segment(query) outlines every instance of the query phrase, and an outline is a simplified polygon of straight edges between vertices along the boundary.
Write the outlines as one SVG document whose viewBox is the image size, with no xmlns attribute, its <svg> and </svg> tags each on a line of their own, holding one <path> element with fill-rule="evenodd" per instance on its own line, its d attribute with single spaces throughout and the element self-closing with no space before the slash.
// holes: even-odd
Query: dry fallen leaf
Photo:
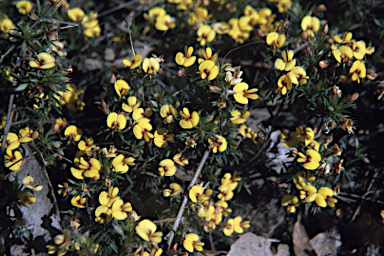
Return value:
<svg viewBox="0 0 384 256">
<path fill-rule="evenodd" d="M 293 249 L 296 256 L 300 256 L 317 255 L 313 252 L 313 248 L 310 242 L 309 237 L 306 231 L 304 226 L 301 223 L 301 215 L 299 212 L 296 223 L 294 224 L 293 233 Z"/>
</svg>

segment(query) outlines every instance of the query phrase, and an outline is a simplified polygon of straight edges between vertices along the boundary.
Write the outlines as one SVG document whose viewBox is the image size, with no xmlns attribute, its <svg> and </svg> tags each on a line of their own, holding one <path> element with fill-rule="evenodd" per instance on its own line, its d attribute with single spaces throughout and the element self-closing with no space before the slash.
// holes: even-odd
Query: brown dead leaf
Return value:
<svg viewBox="0 0 384 256">
<path fill-rule="evenodd" d="M 337 242 L 336 237 L 337 235 L 335 231 L 329 231 L 331 232 L 323 233 L 325 232 L 321 233 L 318 234 L 310 240 L 310 242 L 315 251 L 317 255 L 327 255 L 332 256 L 337 255 Z"/>
<path fill-rule="evenodd" d="M 306 231 L 304 226 L 301 223 L 301 215 L 299 212 L 296 223 L 294 224 L 293 233 L 293 249 L 296 256 L 300 256 L 317 255 L 313 252 L 313 248 L 310 242 L 309 237 Z"/>
</svg>

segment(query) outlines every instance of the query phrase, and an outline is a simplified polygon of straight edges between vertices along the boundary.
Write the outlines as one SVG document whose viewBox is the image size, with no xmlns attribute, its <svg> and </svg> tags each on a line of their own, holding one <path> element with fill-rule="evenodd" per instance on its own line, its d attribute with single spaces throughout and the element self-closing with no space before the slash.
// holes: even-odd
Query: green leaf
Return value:
<svg viewBox="0 0 384 256">
<path fill-rule="evenodd" d="M 15 90 L 16 92 L 20 92 L 25 90 L 28 86 L 30 84 L 25 83 L 27 84 L 20 84 Z"/>
</svg>

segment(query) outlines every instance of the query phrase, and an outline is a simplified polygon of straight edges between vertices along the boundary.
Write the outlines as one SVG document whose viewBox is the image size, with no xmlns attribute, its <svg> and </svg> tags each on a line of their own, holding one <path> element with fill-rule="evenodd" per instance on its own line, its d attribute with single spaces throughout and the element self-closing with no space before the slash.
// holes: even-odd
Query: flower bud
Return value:
<svg viewBox="0 0 384 256">
<path fill-rule="evenodd" d="M 311 49 L 309 45 L 307 45 L 305 49 L 307 55 L 312 56 Z"/>
<path fill-rule="evenodd" d="M 101 101 L 102 111 L 107 115 L 109 115 L 110 114 L 110 110 L 108 106 L 104 100 L 105 99 L 101 99 Z"/>
<path fill-rule="evenodd" d="M 220 92 L 221 90 L 219 87 L 215 86 L 209 86 L 209 90 L 212 92 Z"/>
<path fill-rule="evenodd" d="M 226 106 L 226 99 L 222 98 L 220 98 L 217 102 L 217 106 L 220 108 L 225 108 Z"/>
<path fill-rule="evenodd" d="M 177 249 L 178 245 L 179 244 L 175 243 L 171 250 L 172 250 L 173 253 L 175 253 Z"/>
<path fill-rule="evenodd" d="M 291 156 L 296 157 L 298 153 L 298 150 L 295 148 L 291 150 L 290 153 Z"/>
<path fill-rule="evenodd" d="M 110 179 L 109 178 L 105 178 L 105 185 L 108 187 L 112 186 L 110 185 L 112 184 Z"/>
<path fill-rule="evenodd" d="M 369 80 L 373 80 L 377 78 L 378 74 L 374 72 L 371 70 L 367 70 L 366 76 Z"/>
<path fill-rule="evenodd" d="M 325 12 L 327 9 L 325 5 L 323 4 L 319 5 L 315 10 L 314 13 Z"/>
<path fill-rule="evenodd" d="M 110 80 L 110 84 L 115 84 L 116 82 L 116 77 L 113 73 Z"/>
<path fill-rule="evenodd" d="M 129 212 L 128 215 L 130 221 L 133 225 L 137 222 L 136 221 L 140 219 L 140 217 L 137 213 L 137 212 L 133 210 Z"/>
<path fill-rule="evenodd" d="M 350 97 L 347 102 L 351 102 L 356 100 L 359 96 L 359 93 L 355 92 L 357 93 L 355 93 L 352 95 Z"/>
<path fill-rule="evenodd" d="M 258 36 L 259 36 L 259 38 L 263 39 L 263 32 L 261 31 L 262 30 L 258 28 L 256 31 Z"/>
<path fill-rule="evenodd" d="M 279 32 L 280 33 L 282 29 L 283 25 L 283 22 L 280 22 L 278 27 L 277 32 Z"/>
<path fill-rule="evenodd" d="M 314 74 L 317 74 L 318 73 L 318 69 L 315 67 L 313 67 L 313 70 L 312 70 Z"/>
<path fill-rule="evenodd" d="M 318 63 L 319 67 L 323 69 L 328 67 L 329 63 L 328 61 L 321 61 Z"/>
<path fill-rule="evenodd" d="M 324 27 L 323 31 L 323 35 L 326 36 L 328 33 L 329 27 L 327 23 Z"/>
<path fill-rule="evenodd" d="M 338 86 L 334 85 L 332 88 L 333 95 L 338 95 L 336 96 L 341 97 L 342 96 L 342 92 Z"/>
<path fill-rule="evenodd" d="M 302 38 L 306 41 L 308 41 L 308 34 L 306 30 L 303 30 L 302 33 Z"/>
</svg>

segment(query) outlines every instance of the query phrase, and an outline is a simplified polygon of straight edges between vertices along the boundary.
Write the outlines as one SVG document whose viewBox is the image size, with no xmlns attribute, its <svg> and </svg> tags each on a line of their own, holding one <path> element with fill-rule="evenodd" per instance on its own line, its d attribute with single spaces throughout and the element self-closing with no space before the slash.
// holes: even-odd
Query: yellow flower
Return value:
<svg viewBox="0 0 384 256">
<path fill-rule="evenodd" d="M 20 143 L 19 138 L 15 133 L 9 132 L 6 139 L 5 144 L 5 148 L 10 151 L 15 149 L 19 147 Z M 0 147 L 3 139 L 3 134 L 0 138 Z"/>
<path fill-rule="evenodd" d="M 158 7 L 153 7 L 155 8 L 151 8 L 148 12 L 149 16 L 153 21 L 157 19 L 157 18 L 161 16 L 166 15 L 166 11 L 162 8 Z"/>
<path fill-rule="evenodd" d="M 72 240 L 70 237 L 71 234 L 69 230 L 68 229 L 64 229 L 63 232 L 64 233 L 60 235 L 56 235 L 53 239 L 56 245 L 46 245 L 46 248 L 48 248 L 48 254 L 53 254 L 57 252 L 57 254 L 58 256 L 62 256 L 66 254 L 70 248 L 71 242 L 72 244 Z"/>
<path fill-rule="evenodd" d="M 41 185 L 33 185 L 32 187 L 31 183 L 32 184 L 34 180 L 33 177 L 29 176 L 26 176 L 26 177 L 22 179 L 22 183 L 24 186 L 25 187 L 30 189 L 34 191 L 39 191 L 43 189 L 43 186 Z"/>
<path fill-rule="evenodd" d="M 175 117 L 176 119 L 177 117 L 177 113 L 175 108 L 171 105 L 163 105 L 160 110 L 160 114 L 163 119 L 164 117 L 164 123 L 167 124 L 172 123 Z"/>
<path fill-rule="evenodd" d="M 69 18 L 74 21 L 78 23 L 82 21 L 82 20 L 85 15 L 85 14 L 83 10 L 77 7 L 69 9 L 68 8 L 68 13 L 67 13 Z"/>
<path fill-rule="evenodd" d="M 293 181 L 296 187 L 296 188 L 301 190 L 308 184 L 316 179 L 314 176 L 312 176 L 310 172 L 300 171 L 300 172 L 296 174 L 293 178 Z"/>
<path fill-rule="evenodd" d="M 352 36 L 353 36 L 351 32 L 345 32 L 342 39 L 337 35 L 333 38 L 336 43 L 343 44 L 347 44 L 351 42 L 352 38 Z"/>
<path fill-rule="evenodd" d="M 223 185 L 219 187 L 220 193 L 216 196 L 220 199 L 224 201 L 227 201 L 233 198 L 234 194 L 234 193 L 228 183 L 227 185 Z"/>
<path fill-rule="evenodd" d="M 238 23 L 239 27 L 242 32 L 249 32 L 253 30 L 252 21 L 252 17 L 248 16 L 241 16 L 239 19 Z"/>
<path fill-rule="evenodd" d="M 199 66 L 200 76 L 201 79 L 206 79 L 206 78 L 210 81 L 214 79 L 218 76 L 219 72 L 219 67 L 215 65 L 215 63 L 211 60 L 205 60 L 207 61 L 203 61 Z"/>
<path fill-rule="evenodd" d="M 225 188 L 226 186 L 229 190 L 233 190 L 236 189 L 237 185 L 238 185 L 238 181 L 242 180 L 241 179 L 241 177 L 238 177 L 236 171 L 233 177 L 232 176 L 230 173 L 226 173 L 222 179 L 221 180 L 221 187 L 220 185 L 219 190 L 221 190 Z"/>
<path fill-rule="evenodd" d="M 124 58 L 123 63 L 126 66 L 124 67 L 129 67 L 130 69 L 134 69 L 138 67 L 142 63 L 143 59 L 143 56 L 140 54 L 136 54 L 131 57 L 131 60 Z"/>
<path fill-rule="evenodd" d="M 364 62 L 357 60 L 352 64 L 352 66 L 349 72 L 350 73 L 352 73 L 352 78 L 351 76 L 352 81 L 356 81 L 356 79 L 359 84 L 360 82 L 360 78 L 365 78 L 366 76 L 366 68 Z"/>
<path fill-rule="evenodd" d="M 174 18 L 167 14 L 157 17 L 156 21 L 155 26 L 156 29 L 162 31 L 167 31 L 167 30 L 175 28 L 175 20 Z"/>
<path fill-rule="evenodd" d="M 194 203 L 198 201 L 204 202 L 203 201 L 207 200 L 207 198 L 204 194 L 204 189 L 203 187 L 198 185 L 194 185 L 189 191 L 189 197 Z"/>
<path fill-rule="evenodd" d="M 132 157 L 125 158 L 123 154 L 121 154 L 114 158 L 111 164 L 113 167 L 113 171 L 120 173 L 126 173 L 129 169 L 129 165 L 132 166 L 136 165 L 135 164 L 134 161 L 136 160 Z"/>
<path fill-rule="evenodd" d="M 131 113 L 135 110 L 141 105 L 141 101 L 137 102 L 137 98 L 135 96 L 131 96 L 127 99 L 128 105 L 124 103 L 123 102 L 122 109 L 126 112 Z"/>
<path fill-rule="evenodd" d="M 201 50 L 201 54 L 203 55 L 203 58 L 199 58 L 198 60 L 198 64 L 200 64 L 206 60 L 210 60 L 215 63 L 216 63 L 218 56 L 218 54 L 217 53 L 213 54 L 212 49 L 209 47 L 208 46 L 205 50 Z"/>
<path fill-rule="evenodd" d="M 259 90 L 255 88 L 248 90 L 248 86 L 249 87 L 247 83 L 239 83 L 234 86 L 233 91 L 235 91 L 234 97 L 237 102 L 241 104 L 248 104 L 248 99 L 250 99 L 254 100 L 258 98 L 258 95 L 255 93 Z"/>
<path fill-rule="evenodd" d="M 142 108 L 137 108 L 139 109 L 135 109 L 132 114 L 132 118 L 137 122 L 145 121 L 150 122 L 150 120 L 149 118 L 152 114 L 153 113 L 151 109 L 149 108 L 147 108 L 144 112 L 144 109 Z"/>
<path fill-rule="evenodd" d="M 78 196 L 74 196 L 71 200 L 71 204 L 76 207 L 81 208 L 85 208 L 86 198 L 87 197 L 81 197 L 79 194 Z"/>
<path fill-rule="evenodd" d="M 177 154 L 173 157 L 173 161 L 178 164 L 182 166 L 188 165 L 189 164 L 188 159 L 184 158 L 181 154 Z"/>
<path fill-rule="evenodd" d="M 314 138 L 314 130 L 313 132 L 312 128 L 308 127 L 304 129 L 303 130 L 302 126 L 300 126 L 296 128 L 297 137 L 296 137 L 300 142 L 304 142 L 307 147 L 311 141 L 312 142 Z"/>
<path fill-rule="evenodd" d="M 280 34 L 276 32 L 271 32 L 267 35 L 266 42 L 266 43 L 274 49 L 277 49 L 283 46 L 285 42 L 286 38 L 284 34 Z"/>
<path fill-rule="evenodd" d="M 365 42 L 361 40 L 357 42 L 354 40 L 352 40 L 352 49 L 354 54 L 354 58 L 358 60 L 362 60 L 364 57 L 367 51 Z"/>
<path fill-rule="evenodd" d="M 187 108 L 183 108 L 183 111 L 180 111 L 179 113 L 184 119 L 183 118 L 180 122 L 180 126 L 185 129 L 190 129 L 197 126 L 199 122 L 200 118 L 198 113 L 195 111 L 194 110 L 191 116 L 190 113 L 188 109 Z"/>
<path fill-rule="evenodd" d="M 244 10 L 244 15 L 251 17 L 251 25 L 254 26 L 258 23 L 259 19 L 259 14 L 252 6 L 248 5 L 247 5 Z"/>
<path fill-rule="evenodd" d="M 5 159 L 5 167 L 8 167 L 10 170 L 15 171 L 19 169 L 22 163 L 22 159 L 23 157 L 20 151 L 14 151 L 7 149 L 4 157 Z"/>
<path fill-rule="evenodd" d="M 95 221 L 101 223 L 101 224 L 110 222 L 111 220 L 112 222 L 112 210 L 108 207 L 104 205 L 102 205 L 98 207 L 97 208 L 95 211 L 95 217 L 96 215 Z"/>
<path fill-rule="evenodd" d="M 313 37 L 314 37 L 314 33 L 318 31 L 320 27 L 320 21 L 317 17 L 313 17 L 308 15 L 304 17 L 301 23 L 301 26 L 302 30 L 307 32 L 308 36 Z"/>
<path fill-rule="evenodd" d="M 86 138 L 85 136 L 84 140 L 81 140 L 78 144 L 79 151 L 80 150 L 85 152 L 89 155 L 93 154 L 92 153 L 92 149 L 93 151 L 96 147 L 97 146 L 93 145 L 94 142 L 92 138 Z"/>
<path fill-rule="evenodd" d="M 102 206 L 104 206 L 111 207 L 114 202 L 121 199 L 119 198 L 121 197 L 117 196 L 119 189 L 116 187 L 112 187 L 112 186 L 108 188 L 108 192 L 104 191 L 102 191 L 99 195 L 99 201 Z"/>
<path fill-rule="evenodd" d="M 143 255 L 144 256 L 160 256 L 162 254 L 163 250 L 162 248 L 157 248 L 159 249 L 154 248 L 151 250 L 151 254 L 149 254 L 146 250 Z"/>
<path fill-rule="evenodd" d="M 332 51 L 333 55 L 338 62 L 341 63 L 341 62 L 346 63 L 351 59 L 352 59 L 354 54 L 353 55 L 353 51 L 349 46 L 343 45 L 337 49 L 333 49 Z"/>
<path fill-rule="evenodd" d="M 116 200 L 112 205 L 112 215 L 115 219 L 119 220 L 123 220 L 127 218 L 128 217 L 127 212 L 133 211 L 132 210 L 132 208 L 131 203 L 128 202 L 124 204 L 123 200 L 119 199 L 120 200 Z"/>
<path fill-rule="evenodd" d="M 184 49 L 184 53 L 180 52 L 177 53 L 175 60 L 177 64 L 181 66 L 188 67 L 192 66 L 195 62 L 196 60 L 196 56 L 192 56 L 193 52 L 193 47 L 191 46 L 189 47 L 185 46 Z"/>
<path fill-rule="evenodd" d="M 148 58 L 145 58 L 143 62 L 142 68 L 144 72 L 150 74 L 148 75 L 154 74 L 158 72 L 160 68 L 160 64 L 158 60 L 156 58 L 152 57 Z"/>
<path fill-rule="evenodd" d="M 279 12 L 282 13 L 287 12 L 292 6 L 292 1 L 290 0 L 279 0 L 277 6 Z"/>
<path fill-rule="evenodd" d="M 18 194 L 18 198 L 23 206 L 28 207 L 28 205 L 34 204 L 33 203 L 37 200 L 36 199 L 33 195 L 32 193 L 23 193 L 23 192 Z"/>
<path fill-rule="evenodd" d="M 229 219 L 225 225 L 223 231 L 226 236 L 231 236 L 234 230 L 234 226 L 233 225 L 234 219 Z"/>
<path fill-rule="evenodd" d="M 241 124 L 246 122 L 246 120 L 250 114 L 250 112 L 246 110 L 242 111 L 244 112 L 242 114 L 239 110 L 235 110 L 231 112 L 232 118 L 230 118 L 231 122 L 235 124 Z"/>
<path fill-rule="evenodd" d="M 306 75 L 306 71 L 301 67 L 295 67 L 291 70 L 290 74 L 291 73 L 296 76 L 297 79 L 300 84 L 306 84 L 308 79 L 309 79 L 309 76 Z M 294 81 L 293 79 L 292 81 Z"/>
<path fill-rule="evenodd" d="M 183 245 L 186 250 L 190 252 L 193 252 L 194 250 L 198 251 L 202 251 L 203 249 L 204 243 L 202 242 L 198 242 L 199 238 L 199 236 L 198 235 L 193 233 L 188 233 L 183 242 Z"/>
<path fill-rule="evenodd" d="M 123 130 L 126 126 L 127 121 L 125 117 L 126 116 L 122 114 L 118 114 L 114 112 L 113 112 L 109 114 L 107 118 L 107 123 L 108 127 L 109 127 L 115 131 L 119 129 L 119 130 Z"/>
<path fill-rule="evenodd" d="M 317 190 L 313 185 L 307 184 L 309 185 L 305 185 L 301 191 L 300 189 L 300 199 L 304 199 L 304 201 L 308 203 L 311 202 L 315 201 L 315 200 L 317 196 Z"/>
<path fill-rule="evenodd" d="M 245 138 L 251 138 L 252 136 L 251 134 L 252 130 L 251 128 L 246 126 L 247 125 L 241 125 L 239 129 L 239 133 Z"/>
<path fill-rule="evenodd" d="M 301 163 L 305 163 L 303 165 L 303 167 L 308 170 L 313 170 L 317 169 L 320 165 L 321 157 L 319 153 L 316 150 L 312 149 L 307 149 L 306 151 L 306 155 L 300 152 L 298 153 L 298 157 L 297 162 Z"/>
<path fill-rule="evenodd" d="M 23 15 L 30 12 L 34 5 L 32 2 L 28 1 L 18 1 L 16 5 L 17 8 L 20 14 L 24 14 Z"/>
<path fill-rule="evenodd" d="M 79 141 L 81 139 L 82 135 L 82 130 L 73 125 L 71 125 L 67 127 L 64 133 L 67 138 L 71 141 Z"/>
<path fill-rule="evenodd" d="M 126 96 L 128 93 L 130 89 L 130 88 L 127 82 L 121 79 L 120 79 L 116 81 L 114 85 L 115 89 L 117 93 L 120 97 L 122 96 Z"/>
<path fill-rule="evenodd" d="M 82 157 L 81 157 L 79 162 L 79 166 L 77 166 L 81 169 L 77 169 L 73 167 L 71 167 L 71 171 L 72 175 L 78 179 L 84 179 L 84 175 L 86 177 L 92 178 L 99 175 L 99 171 L 101 168 L 100 162 L 96 159 L 95 158 L 91 158 L 88 162 Z"/>
<path fill-rule="evenodd" d="M 174 134 L 167 134 L 168 130 L 165 128 L 161 128 L 157 130 L 154 135 L 154 142 L 156 146 L 160 148 L 164 148 L 168 146 L 168 141 L 174 143 Z"/>
<path fill-rule="evenodd" d="M 238 216 L 239 217 L 235 217 L 233 223 L 234 231 L 237 233 L 242 233 L 244 232 L 243 228 L 249 228 L 250 226 L 249 221 L 246 221 L 242 222 L 242 217 Z"/>
<path fill-rule="evenodd" d="M 8 33 L 11 29 L 15 29 L 16 27 L 12 21 L 8 18 L 4 18 L 0 23 L 0 30 L 4 32 L 4 33 Z"/>
<path fill-rule="evenodd" d="M 46 52 L 42 52 L 37 55 L 37 60 L 33 60 L 29 61 L 29 66 L 33 68 L 44 69 L 50 69 L 54 67 L 55 67 L 55 58 L 50 54 Z"/>
<path fill-rule="evenodd" d="M 327 187 L 321 187 L 318 191 L 316 195 L 316 204 L 321 207 L 326 207 L 327 205 L 327 203 L 330 207 L 334 207 L 336 202 L 337 202 L 337 199 L 331 197 L 335 194 L 334 193 L 333 190 Z"/>
<path fill-rule="evenodd" d="M 174 163 L 171 159 L 163 159 L 159 164 L 161 167 L 158 168 L 159 172 L 161 176 L 173 176 L 176 172 L 177 169 Z"/>
<path fill-rule="evenodd" d="M 171 188 L 167 189 L 164 189 L 163 192 L 163 196 L 166 197 L 172 197 L 180 193 L 182 189 L 181 190 L 181 186 L 177 183 L 172 183 L 168 186 Z"/>
<path fill-rule="evenodd" d="M 1 118 L 0 129 L 3 129 L 5 127 L 6 121 L 6 116 L 2 116 Z"/>
<path fill-rule="evenodd" d="M 162 232 L 155 232 L 157 228 L 155 224 L 151 221 L 147 219 L 143 219 L 145 220 L 140 221 L 136 227 L 135 229 L 137 233 L 143 240 L 154 243 L 158 244 L 159 243 L 162 241 Z"/>
<path fill-rule="evenodd" d="M 218 150 L 221 152 L 225 151 L 227 147 L 227 142 L 225 138 L 219 135 L 213 135 L 209 140 L 208 138 L 208 143 L 210 144 L 209 148 L 212 149 L 213 153 L 217 153 L 217 149 Z"/>
<path fill-rule="evenodd" d="M 39 135 L 38 131 L 34 131 L 32 130 L 28 127 L 27 127 L 23 129 L 20 129 L 19 133 L 20 137 L 19 142 L 23 143 L 27 143 L 37 138 Z"/>
<path fill-rule="evenodd" d="M 203 25 L 198 29 L 197 33 L 197 37 L 198 35 L 197 41 L 201 43 L 200 44 L 201 46 L 205 46 L 206 43 L 213 41 L 216 35 L 216 32 L 208 25 Z"/>
<path fill-rule="evenodd" d="M 283 141 L 284 139 L 283 145 L 289 148 L 291 148 L 295 147 L 299 144 L 299 140 L 297 138 L 297 133 L 295 132 L 290 132 L 289 136 L 287 132 L 288 131 L 283 130 L 281 134 L 279 136 Z"/>
<path fill-rule="evenodd" d="M 288 213 L 292 213 L 296 212 L 296 207 L 300 206 L 299 205 L 299 199 L 295 196 L 287 194 L 282 199 L 281 205 L 283 206 L 287 206 L 287 211 Z"/>
<path fill-rule="evenodd" d="M 294 67 L 296 64 L 296 59 L 293 59 L 294 54 L 293 50 L 289 50 L 287 53 L 285 50 L 281 52 L 282 59 L 276 59 L 275 64 L 276 68 L 277 68 L 282 71 L 291 71 Z"/>
<path fill-rule="evenodd" d="M 277 83 L 278 84 L 278 88 L 276 91 L 276 92 L 280 92 L 283 96 L 284 95 L 287 93 L 287 90 L 291 90 L 292 88 L 292 84 L 297 84 L 299 83 L 294 73 L 290 72 L 289 73 L 280 77 Z"/>
<path fill-rule="evenodd" d="M 154 137 L 155 136 L 148 131 L 151 131 L 152 129 L 152 125 L 150 124 L 148 119 L 143 119 L 137 123 L 134 127 L 133 130 L 134 134 L 137 139 L 142 139 L 144 136 L 145 141 L 148 142 L 149 142 L 150 139 Z"/>
</svg>

